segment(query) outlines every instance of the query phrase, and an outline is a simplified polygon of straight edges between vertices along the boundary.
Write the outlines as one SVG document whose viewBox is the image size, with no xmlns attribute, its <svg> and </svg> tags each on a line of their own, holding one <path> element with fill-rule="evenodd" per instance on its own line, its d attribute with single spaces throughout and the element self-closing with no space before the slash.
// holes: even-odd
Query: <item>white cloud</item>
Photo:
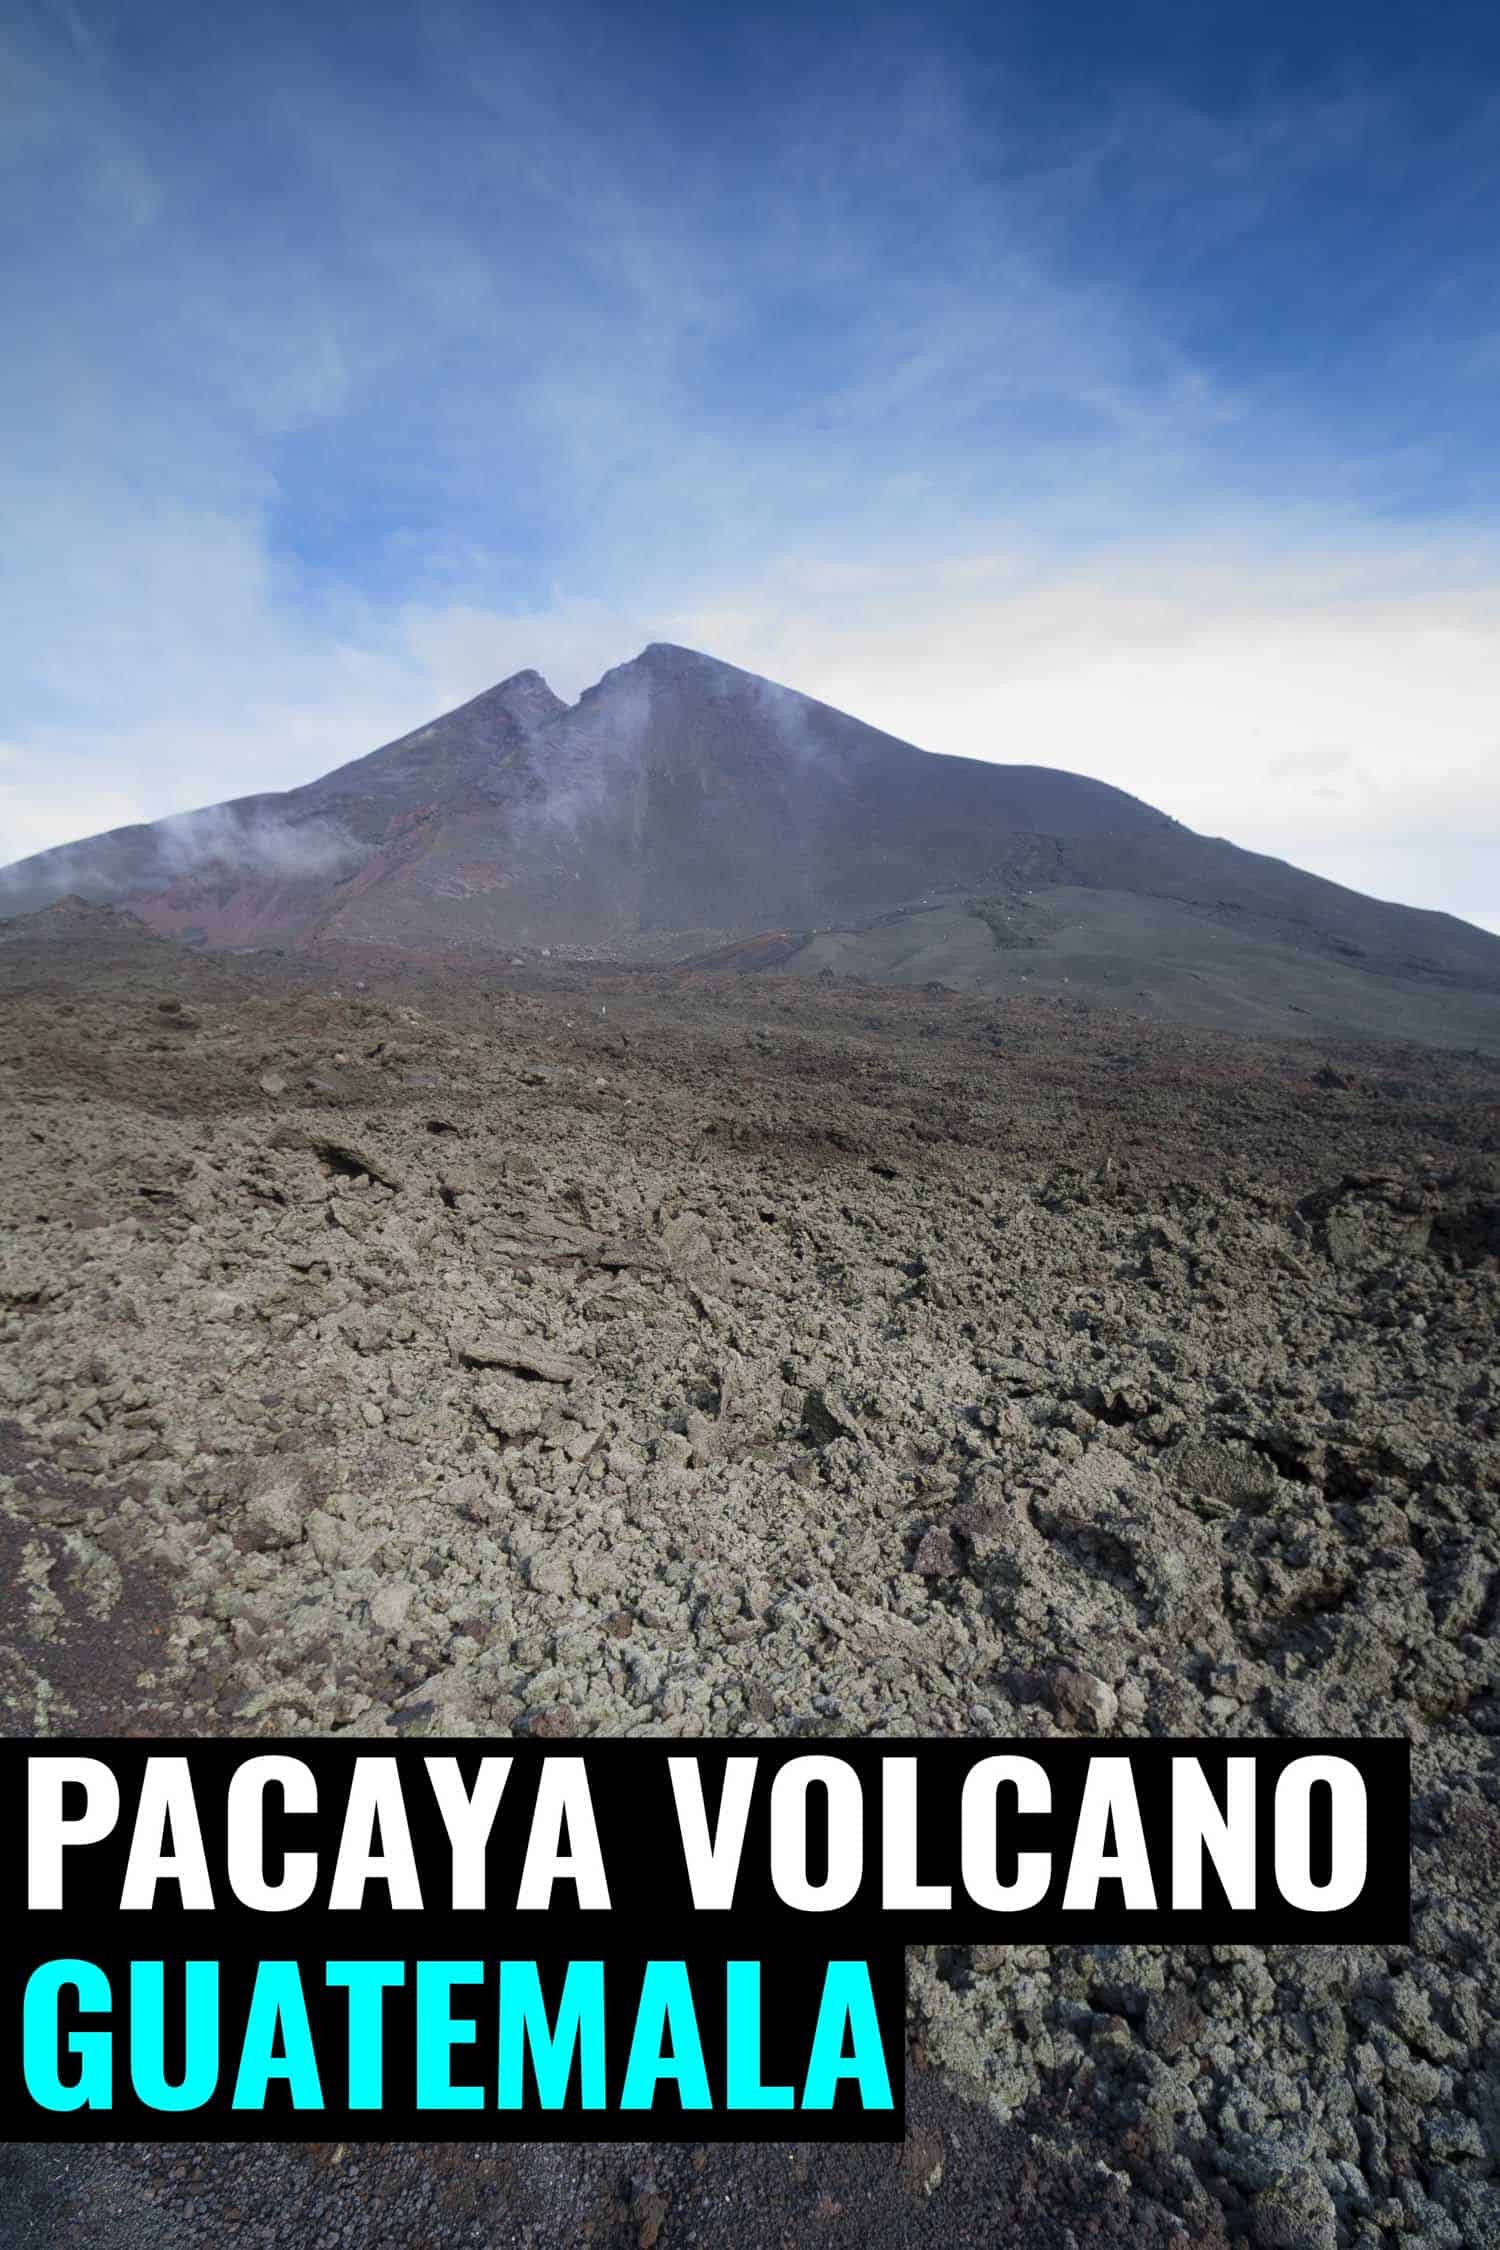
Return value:
<svg viewBox="0 0 1500 2250">
<path fill-rule="evenodd" d="M 46 759 L 24 746 L 4 742 L 0 747 L 0 864 L 98 830 L 126 825 L 147 816 L 141 799 L 131 790 L 102 786 L 97 768 L 87 760 Z"/>
</svg>

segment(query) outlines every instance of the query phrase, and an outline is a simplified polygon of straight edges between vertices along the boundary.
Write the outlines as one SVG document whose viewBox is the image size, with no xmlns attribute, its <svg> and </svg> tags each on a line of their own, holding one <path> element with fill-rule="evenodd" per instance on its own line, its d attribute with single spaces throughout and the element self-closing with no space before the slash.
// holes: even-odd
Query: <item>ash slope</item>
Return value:
<svg viewBox="0 0 1500 2250">
<path fill-rule="evenodd" d="M 1474 1008 L 1446 1005 L 1454 994 L 1480 1005 L 1500 997 L 1500 940 L 1449 917 L 1386 905 L 1216 839 L 1208 839 L 1111 786 L 1057 770 L 933 756 L 776 684 L 688 650 L 656 643 L 566 706 L 535 672 L 522 672 L 434 723 L 305 787 L 119 831 L 21 861 L 0 876 L 0 895 L 18 915 L 67 895 L 128 902 L 156 930 L 214 946 L 365 944 L 447 955 L 524 949 L 639 961 L 685 960 L 757 937 L 743 960 L 828 965 L 816 932 L 864 938 L 881 925 L 977 904 L 989 911 L 960 981 L 977 990 L 1009 990 L 1018 975 L 1010 915 L 1059 891 L 1113 901 L 1109 952 L 1125 963 L 1124 996 L 1153 995 L 1148 1012 L 1226 1026 L 1360 1032 L 1382 1015 L 1392 980 L 1397 1029 L 1444 1044 L 1474 1043 Z M 896 975 L 881 940 L 833 949 L 847 969 L 878 982 Z M 1289 998 L 1278 959 L 1290 951 L 1309 990 Z M 1198 950 L 1210 958 L 1209 992 L 1193 991 Z M 1218 992 L 1226 946 L 1235 954 L 1228 998 Z M 920 921 L 901 954 L 909 963 L 929 934 Z M 1178 967 L 1157 978 L 1165 948 Z"/>
</svg>

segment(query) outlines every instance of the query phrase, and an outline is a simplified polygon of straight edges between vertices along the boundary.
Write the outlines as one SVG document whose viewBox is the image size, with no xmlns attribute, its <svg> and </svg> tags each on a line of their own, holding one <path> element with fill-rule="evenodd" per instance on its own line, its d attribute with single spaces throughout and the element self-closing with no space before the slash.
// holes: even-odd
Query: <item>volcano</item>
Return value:
<svg viewBox="0 0 1500 2250">
<path fill-rule="evenodd" d="M 1500 939 L 1445 915 L 1393 906 L 1207 836 L 1109 784 L 1051 768 L 933 755 L 773 682 L 685 648 L 655 643 L 566 704 L 536 671 L 522 671 L 432 723 L 304 786 L 110 832 L 39 854 L 0 872 L 0 904 L 19 916 L 68 896 L 126 906 L 154 931 L 204 947 L 382 947 L 429 957 L 453 952 L 839 974 L 973 990 L 1053 991 L 1186 1021 L 1298 1032 L 1398 1032 L 1447 1044 L 1492 1044 L 1500 1014 Z"/>
</svg>

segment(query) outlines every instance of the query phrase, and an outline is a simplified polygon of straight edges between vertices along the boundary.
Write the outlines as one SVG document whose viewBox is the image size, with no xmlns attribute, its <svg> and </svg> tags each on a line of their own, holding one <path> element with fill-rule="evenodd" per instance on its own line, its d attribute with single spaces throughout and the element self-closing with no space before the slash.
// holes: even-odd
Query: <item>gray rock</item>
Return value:
<svg viewBox="0 0 1500 2250">
<path fill-rule="evenodd" d="M 455 1355 L 462 1364 L 475 1368 L 507 1370 L 542 1383 L 566 1386 L 587 1372 L 587 1363 L 555 1351 L 524 1336 L 493 1329 L 467 1332 L 454 1341 Z"/>
<path fill-rule="evenodd" d="M 1074 1667 L 1062 1666 L 1051 1674 L 1050 1687 L 1053 1703 L 1061 1723 L 1074 1731 L 1093 1734 L 1105 1734 L 1113 1727 L 1118 1711 L 1118 1701 L 1114 1688 L 1094 1674 Z"/>
<path fill-rule="evenodd" d="M 1337 2250 L 1338 2227 L 1335 2203 L 1315 2170 L 1305 2163 L 1294 2167 L 1253 2198 L 1250 2217 L 1250 2235 L 1258 2250 Z"/>
</svg>

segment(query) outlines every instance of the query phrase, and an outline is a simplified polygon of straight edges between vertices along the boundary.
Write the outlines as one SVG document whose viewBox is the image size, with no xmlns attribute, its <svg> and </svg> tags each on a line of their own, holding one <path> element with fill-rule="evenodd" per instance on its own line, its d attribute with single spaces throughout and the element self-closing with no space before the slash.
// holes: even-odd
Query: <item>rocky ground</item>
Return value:
<svg viewBox="0 0 1500 2250">
<path fill-rule="evenodd" d="M 65 942 L 0 946 L 4 1201 L 0 1696 L 10 1732 L 943 1734 L 1406 1734 L 1414 1744 L 1413 1949 L 950 1948 L 912 1957 L 912 2135 L 904 2151 L 12 2149 L 4 2224 L 14 2242 L 456 2244 L 1251 2243 L 1275 2250 L 1500 2243 L 1500 1662 L 1500 1079 L 1492 1063 L 1390 1046 L 1326 1049 L 1171 1030 L 1050 997 L 992 1001 L 826 980 L 577 972 L 448 976 L 370 959 L 225 961 L 98 927 Z"/>
</svg>

